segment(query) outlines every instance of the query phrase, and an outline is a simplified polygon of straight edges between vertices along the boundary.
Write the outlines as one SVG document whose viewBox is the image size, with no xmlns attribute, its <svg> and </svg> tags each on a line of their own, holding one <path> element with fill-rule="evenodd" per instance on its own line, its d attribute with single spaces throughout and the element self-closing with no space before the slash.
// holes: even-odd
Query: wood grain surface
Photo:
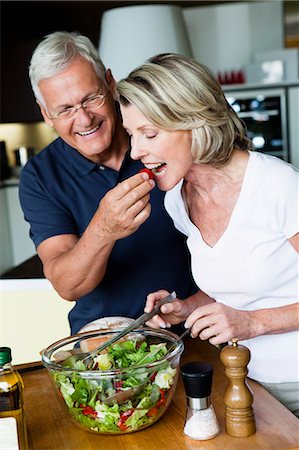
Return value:
<svg viewBox="0 0 299 450">
<path fill-rule="evenodd" d="M 25 405 L 29 437 L 29 450 L 99 450 L 193 450 L 197 449 L 246 450 L 254 449 L 261 450 L 269 449 L 274 450 L 299 449 L 299 420 L 262 387 L 249 379 L 248 384 L 252 390 L 254 398 L 253 405 L 257 430 L 255 434 L 247 438 L 230 437 L 225 432 L 223 396 L 227 385 L 227 381 L 224 370 L 219 358 L 219 350 L 207 343 L 202 342 L 198 339 L 187 338 L 181 363 L 198 360 L 209 362 L 214 366 L 214 372 L 212 394 L 212 401 L 221 429 L 220 434 L 213 439 L 206 441 L 199 441 L 193 440 L 184 435 L 183 431 L 186 406 L 185 394 L 181 377 L 179 379 L 174 398 L 169 408 L 159 421 L 146 429 L 125 435 L 100 435 L 88 432 L 73 424 L 68 415 L 67 410 L 63 402 L 58 396 L 47 370 L 40 367 L 33 369 L 21 371 L 25 386 Z"/>
</svg>

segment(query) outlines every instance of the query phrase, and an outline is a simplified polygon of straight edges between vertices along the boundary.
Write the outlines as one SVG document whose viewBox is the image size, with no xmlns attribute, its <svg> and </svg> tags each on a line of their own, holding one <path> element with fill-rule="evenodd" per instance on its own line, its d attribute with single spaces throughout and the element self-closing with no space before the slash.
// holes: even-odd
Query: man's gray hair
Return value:
<svg viewBox="0 0 299 450">
<path fill-rule="evenodd" d="M 29 74 L 32 88 L 36 99 L 45 107 L 45 104 L 39 89 L 39 83 L 43 80 L 57 75 L 67 68 L 67 67 L 73 59 L 80 56 L 90 62 L 93 66 L 100 80 L 106 85 L 105 73 L 106 69 L 101 60 L 96 49 L 92 43 L 87 37 L 75 32 L 68 32 L 62 31 L 52 33 L 46 36 L 39 44 L 34 51 L 31 60 L 29 68 Z"/>
</svg>

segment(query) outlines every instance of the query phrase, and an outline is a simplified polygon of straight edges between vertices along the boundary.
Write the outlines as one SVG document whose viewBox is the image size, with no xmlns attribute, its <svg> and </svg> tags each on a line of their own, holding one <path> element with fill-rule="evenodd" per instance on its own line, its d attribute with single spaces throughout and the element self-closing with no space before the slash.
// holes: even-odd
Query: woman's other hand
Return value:
<svg viewBox="0 0 299 450">
<path fill-rule="evenodd" d="M 191 337 L 198 337 L 202 340 L 209 340 L 210 343 L 214 345 L 225 343 L 234 339 L 242 340 L 254 337 L 260 334 L 259 325 L 256 316 L 255 311 L 243 311 L 237 310 L 220 303 L 214 302 L 195 309 L 186 320 L 185 325 L 186 328 L 191 327 Z"/>
</svg>

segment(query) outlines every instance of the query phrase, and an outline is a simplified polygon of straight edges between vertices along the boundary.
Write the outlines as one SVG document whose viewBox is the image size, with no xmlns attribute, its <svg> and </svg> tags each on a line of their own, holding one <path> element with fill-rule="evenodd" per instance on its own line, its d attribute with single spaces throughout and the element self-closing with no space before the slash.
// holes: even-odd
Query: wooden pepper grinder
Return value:
<svg viewBox="0 0 299 450">
<path fill-rule="evenodd" d="M 227 345 L 221 350 L 220 357 L 221 361 L 225 367 L 225 372 L 229 382 L 224 395 L 226 431 L 228 435 L 236 437 L 248 437 L 256 432 L 255 421 L 252 407 L 253 397 L 245 381 L 248 371 L 247 366 L 250 360 L 250 352 L 248 348 L 242 345 L 238 345 L 237 340 L 232 340 L 232 345 Z"/>
</svg>

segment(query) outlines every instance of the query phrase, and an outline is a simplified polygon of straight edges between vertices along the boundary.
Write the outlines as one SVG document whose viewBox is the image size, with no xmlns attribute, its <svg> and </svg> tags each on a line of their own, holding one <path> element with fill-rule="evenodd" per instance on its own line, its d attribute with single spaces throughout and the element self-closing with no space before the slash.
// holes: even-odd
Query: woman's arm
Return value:
<svg viewBox="0 0 299 450">
<path fill-rule="evenodd" d="M 202 340 L 208 340 L 211 344 L 215 345 L 227 342 L 234 338 L 240 340 L 249 339 L 261 335 L 283 333 L 299 329 L 299 304 L 298 302 L 285 306 L 249 311 L 238 310 L 217 302 L 202 291 L 198 291 L 197 293 L 185 300 L 177 300 L 162 306 L 161 309 L 162 314 L 154 316 L 147 324 L 153 327 L 157 327 L 166 328 L 184 321 L 186 329 L 191 327 L 191 336 L 195 337 L 199 336 Z M 162 290 L 148 295 L 145 310 L 147 312 L 151 311 L 155 302 L 169 293 L 166 291 Z M 298 254 L 299 252 L 299 232 L 288 240 Z"/>
<path fill-rule="evenodd" d="M 203 340 L 207 340 L 214 345 L 224 343 L 234 339 L 243 340 L 252 338 L 261 335 L 283 333 L 299 329 L 299 303 L 274 308 L 270 308 L 252 311 L 243 311 L 232 308 L 220 303 L 215 303 L 198 308 L 192 312 L 185 322 L 186 327 L 192 327 L 190 336 L 195 337 L 199 336 Z"/>
</svg>

